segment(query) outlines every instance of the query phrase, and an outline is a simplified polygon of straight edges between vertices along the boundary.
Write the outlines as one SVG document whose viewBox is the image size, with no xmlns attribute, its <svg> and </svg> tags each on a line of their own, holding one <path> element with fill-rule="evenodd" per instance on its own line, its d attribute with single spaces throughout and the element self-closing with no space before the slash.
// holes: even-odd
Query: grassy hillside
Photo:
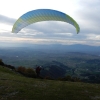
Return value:
<svg viewBox="0 0 100 100">
<path fill-rule="evenodd" d="M 100 84 L 93 84 L 77 82 L 70 82 L 64 81 L 50 80 L 40 79 L 28 78 L 14 72 L 6 68 L 3 68 L 1 65 L 0 68 L 0 100 L 100 100 Z"/>
</svg>

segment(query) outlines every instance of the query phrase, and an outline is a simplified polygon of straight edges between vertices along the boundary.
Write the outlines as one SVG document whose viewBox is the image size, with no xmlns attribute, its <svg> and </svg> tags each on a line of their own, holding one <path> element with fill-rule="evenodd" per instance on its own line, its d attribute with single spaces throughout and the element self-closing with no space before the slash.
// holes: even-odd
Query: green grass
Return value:
<svg viewBox="0 0 100 100">
<path fill-rule="evenodd" d="M 93 84 L 78 82 L 74 82 L 60 81 L 50 80 L 40 79 L 28 78 L 14 72 L 6 68 L 2 68 L 2 66 L 0 66 L 0 100 L 100 100 L 100 84 Z"/>
</svg>

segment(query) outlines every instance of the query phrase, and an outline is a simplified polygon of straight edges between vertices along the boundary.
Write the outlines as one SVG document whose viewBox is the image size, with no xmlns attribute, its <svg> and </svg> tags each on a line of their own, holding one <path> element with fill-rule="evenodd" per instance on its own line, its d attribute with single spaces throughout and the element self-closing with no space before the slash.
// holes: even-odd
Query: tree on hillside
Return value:
<svg viewBox="0 0 100 100">
<path fill-rule="evenodd" d="M 4 64 L 1 58 L 0 60 L 0 65 L 4 66 Z"/>
</svg>

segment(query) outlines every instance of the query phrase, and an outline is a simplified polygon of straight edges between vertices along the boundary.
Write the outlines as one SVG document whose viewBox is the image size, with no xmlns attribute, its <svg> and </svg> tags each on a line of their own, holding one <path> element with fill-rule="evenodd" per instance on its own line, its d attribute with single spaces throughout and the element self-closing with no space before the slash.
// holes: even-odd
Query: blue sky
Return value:
<svg viewBox="0 0 100 100">
<path fill-rule="evenodd" d="M 0 42 L 3 43 L 24 43 L 43 44 L 62 44 L 66 45 L 75 44 L 82 44 L 98 46 L 100 45 L 100 27 L 99 29 L 100 24 L 99 19 L 100 21 L 100 0 L 1 0 L 0 3 Z M 36 9 L 52 9 L 61 11 L 69 15 L 76 20 L 80 27 L 80 33 L 76 35 L 76 31 L 74 27 L 68 23 L 51 21 L 52 22 L 45 21 L 47 22 L 39 22 L 28 26 L 23 29 L 17 34 L 11 33 L 12 28 L 15 21 L 23 14 L 27 12 Z"/>
</svg>

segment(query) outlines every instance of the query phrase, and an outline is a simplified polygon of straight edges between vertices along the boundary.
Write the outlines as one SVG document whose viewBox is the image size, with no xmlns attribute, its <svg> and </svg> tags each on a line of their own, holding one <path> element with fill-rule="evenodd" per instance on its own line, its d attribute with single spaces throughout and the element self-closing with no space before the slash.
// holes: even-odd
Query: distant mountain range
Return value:
<svg viewBox="0 0 100 100">
<path fill-rule="evenodd" d="M 77 52 L 90 53 L 98 55 L 100 52 L 100 46 L 96 46 L 84 45 L 79 44 L 71 45 L 67 45 L 55 44 L 51 44 L 47 45 L 43 44 L 39 45 L 40 44 L 32 44 L 34 45 L 30 44 L 28 44 L 23 47 L 28 47 L 29 48 L 41 50 L 42 49 L 43 50 L 47 50 L 61 52 Z"/>
<path fill-rule="evenodd" d="M 3 43 L 0 47 L 1 48 L 7 48 L 5 49 L 13 48 L 17 48 L 18 50 L 19 47 L 23 49 L 23 48 L 27 49 L 36 50 L 43 50 L 52 52 L 56 51 L 57 52 L 80 52 L 94 54 L 99 55 L 100 53 L 100 46 L 96 46 L 84 45 L 78 44 L 72 45 L 68 45 L 54 44 L 27 44 L 29 43 L 23 44 L 14 44 L 12 45 L 8 43 L 9 44 L 3 45 Z"/>
</svg>

